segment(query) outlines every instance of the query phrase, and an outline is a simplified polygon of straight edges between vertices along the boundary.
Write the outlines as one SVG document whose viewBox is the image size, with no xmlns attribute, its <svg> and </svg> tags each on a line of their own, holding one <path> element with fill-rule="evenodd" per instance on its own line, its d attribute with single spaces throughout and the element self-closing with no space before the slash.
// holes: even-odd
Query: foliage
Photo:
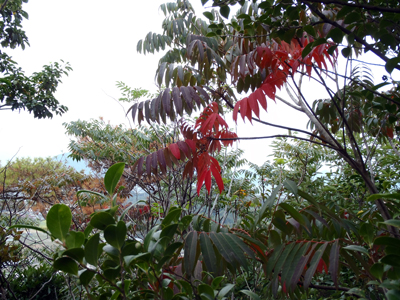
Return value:
<svg viewBox="0 0 400 300">
<path fill-rule="evenodd" d="M 3 51 L 8 47 L 12 49 L 18 47 L 25 49 L 25 45 L 29 45 L 28 39 L 22 28 L 22 22 L 24 18 L 28 20 L 28 14 L 22 8 L 23 3 L 29 2 L 25 0 L 12 1 L 4 0 L 0 2 L 0 41 L 2 48 L 0 51 L 0 71 L 2 75 L 0 78 L 0 110 L 18 110 L 25 109 L 31 113 L 33 112 L 35 118 L 52 118 L 54 113 L 61 115 L 69 109 L 65 106 L 60 104 L 54 95 L 63 75 L 67 75 L 72 69 L 68 63 L 56 63 L 44 66 L 42 71 L 33 73 L 31 76 L 26 76 L 23 71 L 13 59 Z"/>
</svg>

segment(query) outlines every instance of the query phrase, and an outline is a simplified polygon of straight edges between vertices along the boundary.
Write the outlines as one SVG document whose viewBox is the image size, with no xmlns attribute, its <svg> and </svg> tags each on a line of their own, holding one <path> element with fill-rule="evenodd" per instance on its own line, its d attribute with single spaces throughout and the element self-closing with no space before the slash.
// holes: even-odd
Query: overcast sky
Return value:
<svg viewBox="0 0 400 300">
<path fill-rule="evenodd" d="M 69 76 L 63 78 L 63 83 L 59 86 L 56 96 L 61 103 L 69 107 L 69 111 L 61 117 L 57 116 L 49 120 L 38 120 L 26 112 L 0 111 L 0 159 L 3 164 L 17 152 L 19 157 L 40 157 L 55 156 L 69 151 L 67 147 L 69 139 L 66 135 L 62 123 L 82 119 L 86 120 L 102 117 L 115 125 L 126 122 L 121 106 L 111 98 L 121 97 L 119 91 L 115 86 L 115 81 L 122 81 L 133 87 L 140 87 L 155 91 L 154 76 L 160 54 L 145 56 L 136 52 L 136 43 L 150 31 L 161 33 L 162 12 L 158 10 L 160 4 L 167 1 L 161 0 L 142 1 L 136 0 L 125 1 L 121 0 L 114 1 L 90 0 L 80 1 L 32 0 L 23 7 L 29 13 L 29 20 L 25 20 L 23 25 L 32 46 L 23 50 L 7 51 L 28 74 L 40 70 L 43 65 L 62 59 L 70 63 L 73 69 Z M 305 117 L 285 108 L 284 104 L 268 101 L 268 113 L 263 114 L 263 119 L 269 122 L 304 128 L 307 121 Z M 242 141 L 238 147 L 245 149 L 247 159 L 260 164 L 267 159 L 269 140 L 261 141 Z M 238 136 L 252 136 L 278 134 L 277 130 L 258 125 L 253 126 L 245 125 L 240 120 L 238 128 Z M 317 85 L 306 82 L 306 92 L 312 99 L 326 97 L 325 92 Z M 191 1 L 200 16 L 202 8 L 200 0 Z M 227 115 L 226 119 L 231 120 L 231 115 Z"/>
</svg>

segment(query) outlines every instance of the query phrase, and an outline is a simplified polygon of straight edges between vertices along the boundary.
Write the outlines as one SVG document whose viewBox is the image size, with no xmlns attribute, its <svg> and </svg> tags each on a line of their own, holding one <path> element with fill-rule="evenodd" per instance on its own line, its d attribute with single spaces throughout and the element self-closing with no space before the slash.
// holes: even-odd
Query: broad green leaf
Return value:
<svg viewBox="0 0 400 300">
<path fill-rule="evenodd" d="M 356 251 L 361 252 L 367 255 L 368 256 L 369 256 L 369 252 L 364 247 L 356 245 L 351 245 L 341 248 L 343 249 L 352 251 Z"/>
<path fill-rule="evenodd" d="M 80 271 L 79 272 L 79 279 L 81 284 L 85 286 L 89 285 L 90 281 L 91 281 L 95 274 L 95 272 L 90 270 L 82 270 Z"/>
<path fill-rule="evenodd" d="M 112 257 L 116 257 L 115 258 L 119 257 L 120 251 L 115 247 L 108 244 L 106 244 L 102 249 L 103 251 Z"/>
<path fill-rule="evenodd" d="M 81 263 L 82 263 L 84 256 L 85 253 L 83 248 L 72 248 L 67 250 L 62 253 L 63 256 L 68 256 L 72 258 Z"/>
<path fill-rule="evenodd" d="M 207 12 L 207 11 L 202 14 L 207 18 L 212 21 L 214 20 L 214 16 L 213 15 L 211 12 Z"/>
<path fill-rule="evenodd" d="M 112 224 L 107 226 L 104 231 L 104 237 L 109 244 L 119 249 L 121 249 L 124 244 L 127 231 L 125 223 L 123 221 L 119 221 L 116 226 Z"/>
<path fill-rule="evenodd" d="M 122 175 L 125 168 L 125 163 L 116 163 L 109 168 L 105 175 L 104 180 L 104 184 L 107 191 L 110 195 L 114 194 L 115 189 Z"/>
<path fill-rule="evenodd" d="M 227 298 L 223 298 L 236 286 L 233 284 L 227 284 L 218 292 L 217 299 L 224 299 L 222 298 L 226 299 Z"/>
<path fill-rule="evenodd" d="M 304 279 L 304 287 L 306 290 L 309 286 L 313 277 L 317 267 L 323 255 L 328 244 L 329 243 L 325 243 L 321 245 L 317 251 L 316 251 L 311 260 L 310 265 L 306 272 Z"/>
<path fill-rule="evenodd" d="M 247 290 L 240 290 L 240 292 L 250 297 L 250 299 L 255 300 L 261 300 L 261 299 L 258 295 L 251 291 Z"/>
<path fill-rule="evenodd" d="M 190 275 L 192 274 L 197 262 L 196 261 L 197 254 L 198 236 L 197 231 L 191 231 L 187 236 L 185 240 L 184 251 L 184 265 L 186 274 Z"/>
<path fill-rule="evenodd" d="M 389 254 L 389 255 L 384 256 L 380 261 L 385 264 L 392 265 L 390 266 L 400 267 L 400 255 L 393 254 Z"/>
<path fill-rule="evenodd" d="M 46 223 L 47 227 L 53 236 L 63 242 L 64 242 L 70 228 L 72 220 L 72 215 L 70 210 L 68 206 L 64 204 L 56 204 L 51 207 L 48 213 L 46 219 Z"/>
<path fill-rule="evenodd" d="M 380 222 L 380 224 L 384 224 L 389 226 L 393 226 L 399 228 L 400 228 L 400 220 L 396 220 L 392 219 L 391 220 L 387 220 L 383 222 Z"/>
<path fill-rule="evenodd" d="M 383 275 L 384 271 L 384 265 L 381 263 L 375 263 L 375 264 L 371 266 L 370 271 L 371 274 L 380 280 L 382 280 Z"/>
<path fill-rule="evenodd" d="M 228 5 L 224 5 L 226 6 L 221 6 L 220 9 L 220 13 L 224 18 L 228 19 L 229 17 L 230 9 Z"/>
<path fill-rule="evenodd" d="M 62 257 L 55 260 L 53 266 L 56 270 L 59 270 L 65 272 L 69 274 L 76 275 L 78 274 L 78 264 L 72 258 L 66 257 Z"/>
<path fill-rule="evenodd" d="M 109 213 L 105 212 L 97 212 L 92 218 L 89 224 L 95 228 L 102 230 L 104 230 L 108 225 L 115 224 L 115 221 L 113 217 Z"/>
<path fill-rule="evenodd" d="M 181 211 L 183 211 L 179 208 L 171 208 L 170 210 L 161 223 L 163 227 L 168 225 L 173 222 L 177 222 L 181 214 Z"/>
<path fill-rule="evenodd" d="M 389 194 L 374 194 L 368 197 L 367 200 L 368 201 L 375 201 L 375 200 L 383 198 L 388 199 L 395 199 L 400 200 L 400 193 L 393 193 Z"/>
<path fill-rule="evenodd" d="M 153 234 L 157 231 L 159 227 L 157 226 L 156 226 L 152 228 L 147 234 L 145 238 L 143 244 L 143 248 L 144 246 L 145 251 L 149 251 L 150 242 L 151 242 L 153 238 Z"/>
<path fill-rule="evenodd" d="M 162 232 L 161 230 L 160 238 L 165 237 L 167 237 L 171 239 L 174 237 L 175 233 L 177 233 L 177 229 L 179 224 L 171 224 L 163 228 Z"/>
<path fill-rule="evenodd" d="M 302 52 L 302 58 L 305 58 L 311 51 L 313 47 L 313 43 L 312 42 L 308 44 L 307 43 L 306 48 L 305 46 Z"/>
<path fill-rule="evenodd" d="M 216 267 L 217 267 L 216 256 L 214 251 L 213 246 L 207 234 L 203 232 L 203 233 L 200 234 L 200 244 L 203 257 L 205 265 L 206 265 L 207 271 L 214 275 L 218 273 L 217 272 Z"/>
<path fill-rule="evenodd" d="M 97 234 L 93 235 L 87 242 L 85 246 L 85 258 L 88 263 L 94 266 L 97 266 L 97 264 L 99 256 L 99 250 L 98 252 L 100 237 L 98 232 Z"/>
<path fill-rule="evenodd" d="M 335 43 L 341 43 L 343 39 L 343 31 L 340 29 L 335 27 L 328 33 L 327 38 L 331 38 Z"/>
<path fill-rule="evenodd" d="M 377 238 L 374 240 L 374 245 L 378 245 L 391 246 L 395 247 L 400 248 L 400 239 L 393 238 L 393 237 L 386 236 L 382 236 Z"/>
<path fill-rule="evenodd" d="M 67 234 L 65 241 L 67 248 L 78 248 L 82 246 L 85 240 L 85 235 L 83 232 L 71 231 Z"/>
</svg>

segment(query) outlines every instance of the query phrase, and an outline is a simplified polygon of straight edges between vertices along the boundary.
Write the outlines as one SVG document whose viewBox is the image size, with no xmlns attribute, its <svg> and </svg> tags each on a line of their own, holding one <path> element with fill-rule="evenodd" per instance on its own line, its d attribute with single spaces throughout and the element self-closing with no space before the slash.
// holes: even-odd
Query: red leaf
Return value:
<svg viewBox="0 0 400 300">
<path fill-rule="evenodd" d="M 265 110 L 267 110 L 267 103 L 266 98 L 263 92 L 262 93 L 262 89 L 258 88 L 255 92 L 255 95 L 259 103 L 263 108 Z"/>
<path fill-rule="evenodd" d="M 247 103 L 246 116 L 252 125 L 252 112 L 249 101 L 246 101 Z"/>
<path fill-rule="evenodd" d="M 257 117 L 259 118 L 259 108 L 256 97 L 255 92 L 250 94 L 248 102 L 249 104 L 250 109 L 254 112 Z"/>
<path fill-rule="evenodd" d="M 221 194 L 224 189 L 224 186 L 222 178 L 219 171 L 217 169 L 213 164 L 211 167 L 211 169 L 212 173 L 215 179 L 219 189 L 219 190 Z"/>
<path fill-rule="evenodd" d="M 240 102 L 242 101 L 238 101 L 235 105 L 233 112 L 233 119 L 236 124 L 237 122 L 237 117 L 240 106 Z"/>
<path fill-rule="evenodd" d="M 187 176 L 191 179 L 192 179 L 193 173 L 193 163 L 192 161 L 188 161 L 184 169 L 183 176 L 183 178 L 186 178 Z"/>
<path fill-rule="evenodd" d="M 170 143 L 169 148 L 171 151 L 171 152 L 176 159 L 180 159 L 180 153 L 179 148 L 177 144 L 171 144 Z"/>
<path fill-rule="evenodd" d="M 187 158 L 190 158 L 191 156 L 191 152 L 189 147 L 186 143 L 182 141 L 179 141 L 176 143 L 181 151 L 185 154 Z"/>
<path fill-rule="evenodd" d="M 206 173 L 205 180 L 206 190 L 207 188 L 208 193 L 210 193 L 211 185 L 211 171 L 209 168 Z"/>
<path fill-rule="evenodd" d="M 322 273 L 324 269 L 325 271 L 325 273 L 328 274 L 328 268 L 324 260 L 321 258 L 317 266 L 317 269 L 316 270 L 318 273 Z"/>
<path fill-rule="evenodd" d="M 247 112 L 247 105 L 248 107 L 247 102 L 248 98 L 247 97 L 245 98 L 240 101 L 241 103 L 240 107 L 240 111 L 243 121 L 245 121 L 245 117 Z"/>
<path fill-rule="evenodd" d="M 264 91 L 267 96 L 273 100 L 275 100 L 275 93 L 276 91 L 275 86 L 272 85 L 268 83 L 264 83 L 261 87 L 263 91 Z"/>
<path fill-rule="evenodd" d="M 202 186 L 207 173 L 207 171 L 204 172 L 198 175 L 197 190 L 198 196 L 200 193 L 200 191 Z"/>
<path fill-rule="evenodd" d="M 186 144 L 188 144 L 188 145 L 191 149 L 193 152 L 194 154 L 196 151 L 196 144 L 193 140 L 189 139 L 185 139 Z"/>
<path fill-rule="evenodd" d="M 169 149 L 168 148 L 164 148 L 164 156 L 166 164 L 169 168 L 172 168 L 172 163 L 170 157 L 171 153 Z"/>
<path fill-rule="evenodd" d="M 164 157 L 164 153 L 163 149 L 161 149 L 157 151 L 157 155 L 158 161 L 160 168 L 161 171 L 164 175 L 166 172 L 166 161 Z"/>
</svg>

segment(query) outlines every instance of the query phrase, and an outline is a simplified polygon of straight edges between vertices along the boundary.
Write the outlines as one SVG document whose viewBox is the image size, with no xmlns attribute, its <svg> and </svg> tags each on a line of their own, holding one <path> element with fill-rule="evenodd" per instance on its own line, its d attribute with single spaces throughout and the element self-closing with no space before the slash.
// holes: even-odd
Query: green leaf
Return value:
<svg viewBox="0 0 400 300">
<path fill-rule="evenodd" d="M 281 254 L 285 246 L 286 245 L 282 244 L 277 247 L 273 248 L 273 252 L 271 256 L 268 260 L 268 262 L 266 266 L 266 274 L 271 274 L 277 261 L 277 260 Z"/>
<path fill-rule="evenodd" d="M 210 12 L 204 12 L 203 15 L 207 18 L 212 21 L 214 20 L 214 17 L 212 13 Z"/>
<path fill-rule="evenodd" d="M 17 224 L 10 226 L 9 229 L 15 228 L 26 229 L 30 229 L 40 231 L 46 234 L 51 236 L 51 234 L 47 231 L 42 228 L 35 226 L 19 224 Z"/>
<path fill-rule="evenodd" d="M 298 188 L 295 182 L 290 180 L 285 180 L 283 183 L 283 184 L 287 190 L 288 189 L 291 193 L 292 192 L 296 197 L 298 193 Z"/>
<path fill-rule="evenodd" d="M 125 224 L 123 221 L 119 221 L 116 226 L 112 224 L 107 226 L 104 231 L 104 237 L 109 244 L 119 249 L 121 249 L 125 242 L 126 232 L 127 234 L 127 229 Z"/>
<path fill-rule="evenodd" d="M 282 185 L 278 185 L 271 193 L 271 194 L 265 202 L 260 210 L 258 214 L 258 224 L 265 216 L 267 208 L 271 209 L 276 199 L 276 197 L 278 193 L 282 187 Z"/>
<path fill-rule="evenodd" d="M 311 51 L 313 47 L 313 43 L 309 43 L 309 45 L 308 43 L 304 49 L 303 48 L 302 54 L 302 58 L 305 58 Z"/>
<path fill-rule="evenodd" d="M 218 292 L 217 299 L 225 299 L 227 298 L 223 298 L 236 286 L 233 284 L 227 284 Z"/>
<path fill-rule="evenodd" d="M 393 193 L 389 194 L 374 194 L 368 197 L 367 200 L 368 201 L 375 201 L 375 200 L 383 198 L 388 199 L 395 199 L 400 200 L 400 193 Z"/>
<path fill-rule="evenodd" d="M 160 238 L 165 237 L 167 237 L 171 239 L 174 237 L 175 233 L 177 233 L 177 229 L 179 224 L 171 224 L 163 228 L 162 232 L 161 230 Z"/>
<path fill-rule="evenodd" d="M 47 227 L 53 236 L 63 242 L 64 242 L 70 228 L 72 220 L 72 215 L 70 210 L 68 206 L 64 204 L 56 204 L 52 206 L 47 215 L 46 220 Z"/>
<path fill-rule="evenodd" d="M 104 184 L 107 191 L 110 195 L 114 194 L 115 189 L 122 175 L 125 168 L 125 163 L 116 163 L 109 168 L 105 175 L 104 180 Z"/>
<path fill-rule="evenodd" d="M 351 47 L 345 47 L 347 48 L 343 48 L 341 52 L 342 52 L 342 55 L 346 58 L 350 55 L 352 50 L 351 51 Z"/>
<path fill-rule="evenodd" d="M 395 57 L 395 58 L 390 59 L 386 62 L 385 67 L 386 70 L 390 75 L 397 66 L 398 68 L 399 62 L 400 64 L 400 59 L 399 57 Z"/>
<path fill-rule="evenodd" d="M 353 251 L 361 252 L 367 255 L 368 256 L 369 256 L 369 252 L 364 247 L 356 245 L 351 245 L 341 248 L 346 250 Z"/>
<path fill-rule="evenodd" d="M 336 240 L 333 244 L 330 252 L 329 259 L 329 271 L 331 275 L 332 280 L 337 288 L 338 284 L 339 264 L 339 249 L 340 249 L 338 240 Z"/>
<path fill-rule="evenodd" d="M 186 274 L 191 275 L 196 265 L 197 250 L 197 246 L 198 242 L 197 240 L 198 236 L 197 231 L 191 231 L 187 236 L 185 240 L 184 251 L 184 265 Z"/>
<path fill-rule="evenodd" d="M 95 228 L 102 230 L 104 230 L 108 225 L 115 224 L 115 220 L 114 219 L 109 213 L 105 212 L 97 212 L 92 218 L 89 224 Z"/>
<path fill-rule="evenodd" d="M 78 274 L 78 264 L 72 258 L 66 257 L 62 257 L 55 260 L 53 266 L 56 270 L 59 270 L 65 272 L 69 274 L 76 275 Z"/>
<path fill-rule="evenodd" d="M 375 263 L 375 264 L 371 266 L 370 271 L 371 274 L 380 280 L 382 280 L 384 271 L 384 265 L 381 263 Z"/>
<path fill-rule="evenodd" d="M 338 28 L 331 29 L 327 36 L 327 38 L 331 38 L 334 42 L 339 44 L 342 43 L 343 37 L 343 32 L 342 30 Z"/>
<path fill-rule="evenodd" d="M 325 243 L 320 246 L 320 247 L 315 253 L 311 260 L 310 265 L 306 272 L 304 279 L 304 287 L 306 290 L 309 286 L 313 277 L 317 267 L 323 255 L 328 244 L 326 243 Z"/>
<path fill-rule="evenodd" d="M 85 258 L 88 263 L 94 266 L 97 266 L 97 264 L 99 256 L 99 245 L 100 237 L 98 232 L 97 234 L 93 235 L 87 242 L 85 246 Z"/>
<path fill-rule="evenodd" d="M 305 220 L 304 220 L 302 216 L 298 211 L 288 204 L 286 203 L 281 203 L 279 206 L 281 207 L 292 216 L 295 220 L 301 224 L 301 225 L 306 226 Z"/>
<path fill-rule="evenodd" d="M 240 292 L 250 297 L 250 299 L 257 300 L 261 300 L 261 299 L 258 295 L 251 291 L 247 290 L 240 290 Z"/>
<path fill-rule="evenodd" d="M 220 9 L 220 13 L 224 18 L 228 19 L 230 11 L 230 10 L 229 6 L 225 5 L 226 6 L 221 6 Z"/>
<path fill-rule="evenodd" d="M 84 256 L 84 249 L 80 248 L 72 248 L 67 250 L 62 253 L 63 256 L 68 256 L 72 258 L 81 263 L 82 263 Z"/>
<path fill-rule="evenodd" d="M 390 266 L 400 267 L 400 256 L 395 254 L 390 254 L 385 256 L 380 260 L 380 261 L 385 264 L 392 265 Z"/>
<path fill-rule="evenodd" d="M 395 247 L 400 248 L 400 239 L 398 239 L 391 237 L 386 236 L 382 236 L 377 238 L 374 240 L 374 245 L 378 245 L 391 246 Z"/>
<path fill-rule="evenodd" d="M 380 224 L 388 225 L 389 226 L 393 226 L 399 228 L 400 228 L 400 220 L 396 220 L 392 219 L 391 220 L 387 220 L 383 222 L 380 222 Z"/>
<path fill-rule="evenodd" d="M 71 231 L 67 234 L 65 242 L 68 249 L 69 248 L 78 248 L 82 246 L 85 240 L 85 235 L 83 232 Z"/>
<path fill-rule="evenodd" d="M 181 211 L 183 211 L 179 208 L 172 207 L 161 223 L 162 225 L 162 227 L 164 227 L 168 225 L 173 222 L 177 222 L 181 214 Z"/>
<path fill-rule="evenodd" d="M 90 270 L 82 270 L 80 271 L 79 272 L 79 279 L 81 284 L 85 286 L 89 285 L 90 281 L 91 281 L 95 274 L 95 272 Z"/>
</svg>

